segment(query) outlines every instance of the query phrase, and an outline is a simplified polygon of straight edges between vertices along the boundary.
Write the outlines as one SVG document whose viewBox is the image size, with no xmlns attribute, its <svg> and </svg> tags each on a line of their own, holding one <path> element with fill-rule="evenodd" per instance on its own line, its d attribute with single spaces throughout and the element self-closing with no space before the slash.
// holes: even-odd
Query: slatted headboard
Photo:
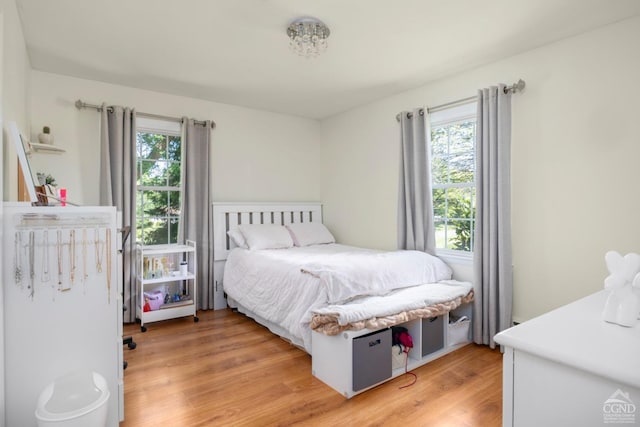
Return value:
<svg viewBox="0 0 640 427">
<path fill-rule="evenodd" d="M 322 222 L 322 205 L 316 202 L 302 203 L 236 203 L 221 202 L 213 204 L 214 240 L 214 261 L 226 260 L 229 251 L 235 247 L 232 241 L 228 238 L 227 231 L 235 228 L 240 224 L 273 224 L 284 225 L 293 223 L 312 222 Z"/>
</svg>

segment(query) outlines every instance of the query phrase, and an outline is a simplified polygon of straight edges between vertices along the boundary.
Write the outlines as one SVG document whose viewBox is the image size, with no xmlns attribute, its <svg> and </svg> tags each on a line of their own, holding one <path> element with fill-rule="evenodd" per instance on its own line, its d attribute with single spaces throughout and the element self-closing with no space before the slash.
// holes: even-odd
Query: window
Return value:
<svg viewBox="0 0 640 427">
<path fill-rule="evenodd" d="M 136 221 L 136 238 L 138 242 L 147 245 L 176 243 L 180 210 L 181 147 L 180 124 L 149 119 L 139 118 L 137 130 L 137 164 Z"/>
<path fill-rule="evenodd" d="M 445 250 L 460 251 L 470 253 L 473 249 L 475 210 L 475 150 L 476 104 L 472 103 L 431 114 L 431 166 L 436 249 L 440 251 Z"/>
</svg>

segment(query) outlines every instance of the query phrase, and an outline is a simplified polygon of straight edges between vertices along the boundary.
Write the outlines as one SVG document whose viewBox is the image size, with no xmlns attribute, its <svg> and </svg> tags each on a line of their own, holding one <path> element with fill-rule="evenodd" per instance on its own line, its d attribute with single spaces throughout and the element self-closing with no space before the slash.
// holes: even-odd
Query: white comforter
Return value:
<svg viewBox="0 0 640 427">
<path fill-rule="evenodd" d="M 336 244 L 330 244 L 286 249 L 262 250 L 251 251 L 243 249 L 234 249 L 227 258 L 224 276 L 224 289 L 228 296 L 246 309 L 268 321 L 278 325 L 290 334 L 289 338 L 311 353 L 311 332 L 309 325 L 313 311 L 334 303 L 349 301 L 358 303 L 356 297 L 387 294 L 394 289 L 426 283 L 432 283 L 451 278 L 451 270 L 440 260 L 420 252 L 410 251 L 386 252 L 357 248 Z M 374 283 L 371 293 L 365 290 L 368 283 Z M 410 307 L 412 302 L 407 300 Z M 339 269 L 346 266 L 346 270 Z"/>
<path fill-rule="evenodd" d="M 368 252 L 349 251 L 323 256 L 321 260 L 305 262 L 301 267 L 302 271 L 319 278 L 326 293 L 328 304 L 339 304 L 347 302 L 357 297 L 380 295 L 386 295 L 392 290 L 414 286 L 427 283 L 432 283 L 451 278 L 452 271 L 444 262 L 437 258 L 423 252 L 406 250 L 389 252 Z"/>
</svg>

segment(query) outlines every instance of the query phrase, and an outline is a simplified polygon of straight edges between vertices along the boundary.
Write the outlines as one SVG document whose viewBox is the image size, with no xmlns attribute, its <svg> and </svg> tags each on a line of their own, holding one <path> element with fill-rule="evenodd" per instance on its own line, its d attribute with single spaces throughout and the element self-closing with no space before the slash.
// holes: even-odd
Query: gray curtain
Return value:
<svg viewBox="0 0 640 427">
<path fill-rule="evenodd" d="M 101 115 L 100 154 L 100 205 L 107 206 L 115 206 L 122 215 L 122 227 L 129 226 L 132 233 L 127 240 L 123 248 L 123 301 L 125 309 L 123 321 L 128 322 L 135 321 L 135 241 L 136 220 L 135 215 L 136 189 L 136 133 L 135 110 L 116 106 L 110 107 L 102 104 Z"/>
<path fill-rule="evenodd" d="M 401 148 L 398 211 L 398 248 L 403 249 L 419 250 L 435 255 L 435 234 L 433 220 L 433 212 L 430 163 L 430 133 L 427 109 L 416 109 L 411 112 L 403 111 L 400 115 L 400 130 Z"/>
<path fill-rule="evenodd" d="M 213 253 L 212 247 L 213 241 L 211 182 L 210 157 L 211 153 L 211 121 L 206 121 L 204 125 L 200 124 L 195 124 L 193 119 L 183 118 L 182 135 L 181 213 L 178 229 L 178 242 L 192 240 L 196 242 L 197 258 L 197 309 L 214 309 Z"/>
<path fill-rule="evenodd" d="M 510 150 L 511 128 L 511 93 L 505 93 L 505 84 L 480 90 L 478 96 L 477 130 L 476 135 L 476 220 L 474 254 L 474 281 L 475 289 L 473 338 L 476 343 L 488 345 L 495 349 L 494 335 L 512 325 L 512 291 L 513 285 L 512 272 L 510 194 Z"/>
</svg>

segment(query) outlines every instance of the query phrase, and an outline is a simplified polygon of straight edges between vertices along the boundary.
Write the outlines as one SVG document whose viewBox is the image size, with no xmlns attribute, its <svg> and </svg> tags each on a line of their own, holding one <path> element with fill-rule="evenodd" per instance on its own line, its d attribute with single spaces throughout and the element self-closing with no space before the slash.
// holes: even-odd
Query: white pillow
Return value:
<svg viewBox="0 0 640 427">
<path fill-rule="evenodd" d="M 242 234 L 236 229 L 232 230 L 229 230 L 227 233 L 229 237 L 237 247 L 248 249 L 247 243 L 246 242 Z"/>
<path fill-rule="evenodd" d="M 298 223 L 290 224 L 286 226 L 291 234 L 295 246 L 307 246 L 317 244 L 335 243 L 335 238 L 331 233 L 322 223 L 316 222 L 308 222 L 306 223 Z"/>
<path fill-rule="evenodd" d="M 238 229 L 244 238 L 247 245 L 250 250 L 265 249 L 272 249 L 291 248 L 293 245 L 293 241 L 290 234 L 285 227 L 279 225 L 267 224 L 249 224 L 247 225 L 239 225 Z"/>
</svg>

